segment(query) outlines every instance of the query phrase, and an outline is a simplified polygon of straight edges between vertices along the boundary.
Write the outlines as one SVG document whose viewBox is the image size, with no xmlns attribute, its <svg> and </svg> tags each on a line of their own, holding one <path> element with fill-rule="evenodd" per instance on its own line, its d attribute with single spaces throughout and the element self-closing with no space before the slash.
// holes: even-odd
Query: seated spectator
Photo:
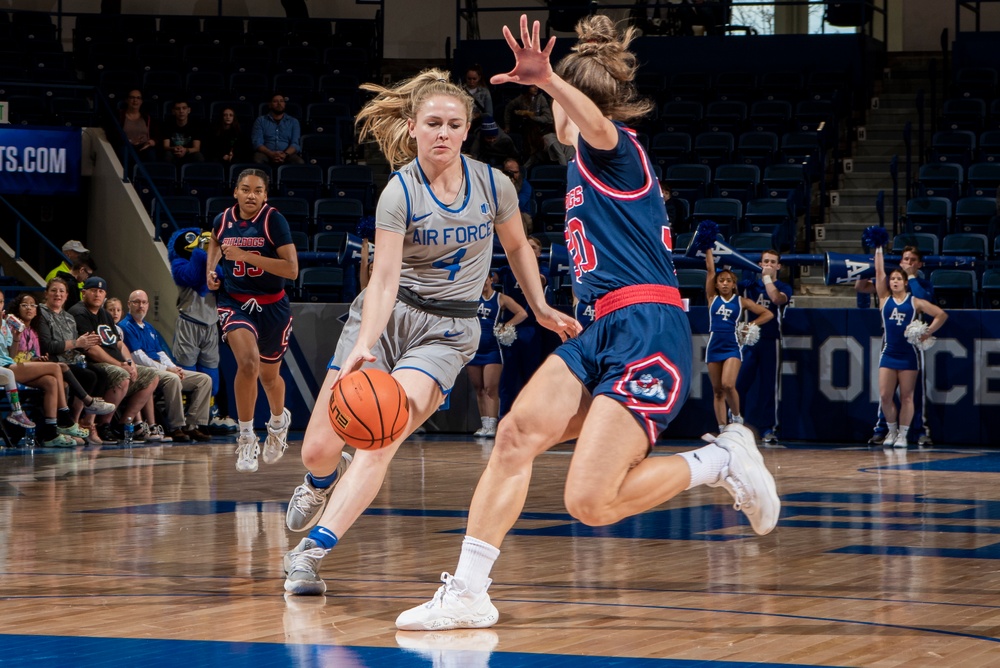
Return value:
<svg viewBox="0 0 1000 668">
<path fill-rule="evenodd" d="M 526 234 L 530 236 L 531 231 L 533 224 L 531 213 L 533 190 L 531 184 L 527 180 L 521 167 L 517 159 L 511 158 L 504 161 L 503 168 L 503 172 L 511 179 L 514 184 L 518 194 L 518 204 Z"/>
<path fill-rule="evenodd" d="M 524 139 L 524 163 L 527 168 L 529 161 L 533 164 L 547 161 L 542 158 L 545 149 L 544 136 L 554 132 L 552 111 L 547 98 L 536 85 L 525 86 L 520 94 L 506 105 L 504 113 L 504 131 L 508 133 L 515 132 L 521 134 Z"/>
<path fill-rule="evenodd" d="M 90 443 L 90 433 L 94 428 L 94 415 L 105 415 L 114 411 L 116 406 L 90 394 L 96 384 L 97 377 L 93 372 L 83 369 L 81 376 L 87 384 L 85 385 L 76 377 L 68 364 L 57 360 L 50 360 L 47 354 L 41 352 L 41 342 L 39 331 L 42 318 L 38 316 L 38 306 L 33 294 L 25 292 L 20 294 L 13 302 L 12 312 L 25 324 L 16 353 L 13 357 L 16 363 L 25 363 L 34 361 L 55 362 L 59 365 L 63 380 L 68 385 L 71 396 L 70 409 L 73 420 L 88 431 L 87 439 Z M 81 414 L 85 415 L 81 421 Z"/>
<path fill-rule="evenodd" d="M 269 105 L 269 113 L 260 116 L 255 120 L 251 133 L 251 144 L 254 148 L 253 163 L 268 163 L 272 165 L 291 164 L 300 164 L 304 162 L 299 152 L 301 150 L 300 141 L 301 131 L 299 121 L 285 113 L 286 103 L 284 96 L 276 92 L 271 98 Z"/>
<path fill-rule="evenodd" d="M 110 388 L 107 375 L 98 369 L 86 367 L 85 349 L 100 344 L 100 337 L 95 333 L 78 335 L 75 318 L 63 308 L 67 299 L 69 288 L 65 280 L 57 277 L 47 283 L 44 303 L 40 305 L 36 321 L 40 352 L 49 359 L 66 363 L 70 372 L 89 393 L 104 397 L 105 403 L 115 406 L 124 396 L 124 389 Z M 98 445 L 104 444 L 95 425 L 90 424 L 87 443 Z M 110 420 L 110 411 L 102 411 L 100 421 Z"/>
<path fill-rule="evenodd" d="M 43 408 L 44 422 L 39 428 L 40 439 L 46 447 L 72 447 L 83 444 L 88 432 L 80 427 L 73 419 L 67 403 L 61 370 L 58 364 L 47 362 L 16 363 L 11 354 L 17 352 L 25 325 L 17 316 L 9 315 L 0 322 L 0 367 L 8 368 L 13 374 L 16 382 L 43 390 Z M 4 295 L 0 291 L 0 309 L 4 302 Z"/>
<path fill-rule="evenodd" d="M 216 119 L 207 137 L 204 152 L 207 161 L 218 162 L 228 165 L 248 161 L 250 156 L 249 138 L 244 134 L 233 108 L 227 107 L 222 110 L 220 117 Z"/>
<path fill-rule="evenodd" d="M 143 161 L 155 161 L 157 157 L 156 142 L 153 121 L 152 117 L 142 109 L 143 99 L 141 90 L 132 90 L 127 95 L 125 107 L 119 113 L 119 123 L 129 142 Z"/>
<path fill-rule="evenodd" d="M 205 158 L 201 150 L 205 132 L 201 123 L 195 119 L 190 118 L 191 108 L 188 100 L 182 97 L 174 101 L 172 111 L 172 118 L 164 122 L 161 134 L 164 159 L 168 162 L 175 164 L 184 164 L 196 162 L 203 162 Z"/>
<path fill-rule="evenodd" d="M 159 384 L 166 406 L 166 423 L 169 435 L 175 442 L 208 441 L 210 436 L 198 428 L 208 425 L 212 380 L 207 374 L 181 369 L 162 349 L 159 336 L 152 324 L 144 321 L 149 307 L 148 295 L 140 289 L 130 293 L 128 304 L 129 312 L 121 321 L 126 343 L 138 365 L 153 369 L 159 379 Z M 190 392 L 186 413 L 181 392 Z"/>
<path fill-rule="evenodd" d="M 464 80 L 464 90 L 469 94 L 473 101 L 472 115 L 470 119 L 469 135 L 463 150 L 469 151 L 473 141 L 478 135 L 479 130 L 485 117 L 494 118 L 493 100 L 490 92 L 486 85 L 487 82 L 480 65 L 476 64 L 467 69 Z"/>
<path fill-rule="evenodd" d="M 511 137 L 501 130 L 494 120 L 492 116 L 484 116 L 478 135 L 473 141 L 469 152 L 473 157 L 494 167 L 501 167 L 505 160 L 517 157 L 518 151 Z"/>
<path fill-rule="evenodd" d="M 78 259 L 74 262 L 69 272 L 60 272 L 56 274 L 56 277 L 63 279 L 69 287 L 71 286 L 65 306 L 67 310 L 80 301 L 83 283 L 95 272 L 95 263 L 88 257 Z"/>
<path fill-rule="evenodd" d="M 137 422 L 141 409 L 152 395 L 159 381 L 151 368 L 136 366 L 128 348 L 124 344 L 110 315 L 102 307 L 106 298 L 107 282 L 102 278 L 93 276 L 84 283 L 83 300 L 72 308 L 70 312 L 76 320 L 77 330 L 88 333 L 93 332 L 99 334 L 100 344 L 87 348 L 85 352 L 93 367 L 107 375 L 108 386 L 117 390 L 124 389 L 124 398 L 119 405 L 120 421 L 116 431 L 109 422 L 101 425 L 97 430 L 101 439 L 115 441 L 123 434 L 122 428 L 129 418 Z"/>
<path fill-rule="evenodd" d="M 63 244 L 61 251 L 67 258 L 56 267 L 49 271 L 45 278 L 46 284 L 60 272 L 70 273 L 73 264 L 78 260 L 88 258 L 90 252 L 79 240 L 69 240 Z"/>
<path fill-rule="evenodd" d="M 172 442 L 174 439 L 165 435 L 163 427 L 156 422 L 155 397 L 151 395 L 147 403 L 143 405 L 140 411 L 141 419 L 135 427 L 133 436 L 134 442 L 142 442 L 146 441 L 159 443 Z M 105 301 L 104 309 L 108 312 L 115 323 L 119 337 L 124 341 L 125 337 L 121 324 L 124 314 L 121 300 L 113 296 Z"/>
</svg>

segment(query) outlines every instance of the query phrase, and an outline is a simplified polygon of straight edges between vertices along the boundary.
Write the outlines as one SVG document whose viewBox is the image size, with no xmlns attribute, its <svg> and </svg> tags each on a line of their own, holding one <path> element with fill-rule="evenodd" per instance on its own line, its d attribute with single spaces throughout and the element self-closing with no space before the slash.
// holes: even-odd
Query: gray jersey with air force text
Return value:
<svg viewBox="0 0 1000 668">
<path fill-rule="evenodd" d="M 380 197 L 376 213 L 376 228 L 404 234 L 400 286 L 408 288 L 423 298 L 477 302 L 492 259 L 494 222 L 501 222 L 519 216 L 517 193 L 510 179 L 488 165 L 462 156 L 466 185 L 456 201 L 446 206 L 432 192 L 417 160 L 410 162 L 393 175 Z"/>
</svg>

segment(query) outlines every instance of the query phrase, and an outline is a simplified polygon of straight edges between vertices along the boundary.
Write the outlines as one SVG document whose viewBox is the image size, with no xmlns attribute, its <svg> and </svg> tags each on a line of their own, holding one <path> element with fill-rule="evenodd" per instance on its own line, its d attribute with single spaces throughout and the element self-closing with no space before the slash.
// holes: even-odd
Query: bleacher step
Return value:
<svg viewBox="0 0 1000 668">
<path fill-rule="evenodd" d="M 877 224 L 879 220 L 875 207 L 871 206 L 846 206 L 832 207 L 828 210 L 830 223 L 863 223 L 867 225 Z"/>
</svg>

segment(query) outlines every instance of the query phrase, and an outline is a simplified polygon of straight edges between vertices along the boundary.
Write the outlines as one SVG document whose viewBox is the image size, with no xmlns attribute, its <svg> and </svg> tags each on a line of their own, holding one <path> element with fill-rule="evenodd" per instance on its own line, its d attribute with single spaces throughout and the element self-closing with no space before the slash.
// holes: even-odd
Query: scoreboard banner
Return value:
<svg viewBox="0 0 1000 668">
<path fill-rule="evenodd" d="M 48 195 L 75 194 L 79 188 L 81 168 L 82 132 L 79 128 L 39 128 L 24 126 L 0 125 L 0 194 L 11 195 L 23 194 L 32 195 Z"/>
</svg>

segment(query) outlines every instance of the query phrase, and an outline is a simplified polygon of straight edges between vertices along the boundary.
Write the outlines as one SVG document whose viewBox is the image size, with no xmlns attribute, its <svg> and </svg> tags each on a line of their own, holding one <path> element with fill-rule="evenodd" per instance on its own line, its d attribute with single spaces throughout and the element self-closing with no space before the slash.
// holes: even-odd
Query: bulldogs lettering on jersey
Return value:
<svg viewBox="0 0 1000 668">
<path fill-rule="evenodd" d="M 618 146 L 610 151 L 599 151 L 590 147 L 581 139 L 577 156 L 568 166 L 567 182 L 565 238 L 573 264 L 574 291 L 580 301 L 592 303 L 608 292 L 627 286 L 643 284 L 677 285 L 670 247 L 669 224 L 662 196 L 647 155 L 630 130 L 616 123 L 619 133 Z"/>
<path fill-rule="evenodd" d="M 213 226 L 216 238 L 221 246 L 235 246 L 264 257 L 278 258 L 277 248 L 293 243 L 287 220 L 273 207 L 265 203 L 255 217 L 249 220 L 239 218 L 239 207 L 235 205 L 217 216 Z M 230 294 L 267 295 L 280 293 L 285 287 L 285 278 L 272 274 L 245 262 L 229 260 L 223 256 L 221 260 L 223 290 Z"/>
</svg>

